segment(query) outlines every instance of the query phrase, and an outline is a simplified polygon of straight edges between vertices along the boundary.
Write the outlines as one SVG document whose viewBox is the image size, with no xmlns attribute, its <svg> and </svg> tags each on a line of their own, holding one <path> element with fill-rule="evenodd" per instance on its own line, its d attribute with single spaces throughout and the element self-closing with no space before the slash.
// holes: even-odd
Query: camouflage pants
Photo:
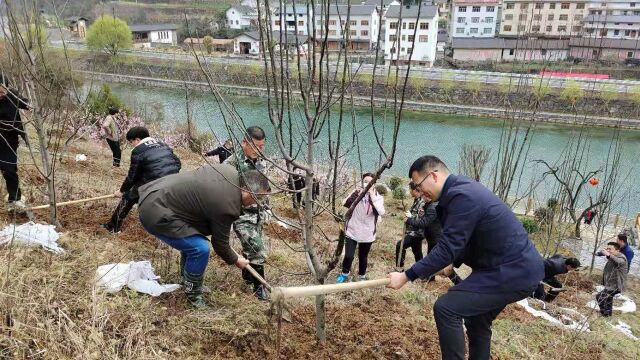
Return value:
<svg viewBox="0 0 640 360">
<path fill-rule="evenodd" d="M 243 254 L 252 264 L 259 265 L 264 264 L 266 257 L 266 250 L 264 245 L 263 228 L 264 223 L 257 212 L 245 212 L 233 223 L 233 227 L 236 234 L 240 240 L 243 250 Z"/>
</svg>

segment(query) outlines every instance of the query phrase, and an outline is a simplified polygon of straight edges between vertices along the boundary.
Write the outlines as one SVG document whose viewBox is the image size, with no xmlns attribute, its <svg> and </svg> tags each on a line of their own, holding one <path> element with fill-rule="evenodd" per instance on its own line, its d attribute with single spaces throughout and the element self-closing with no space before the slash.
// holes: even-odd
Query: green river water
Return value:
<svg viewBox="0 0 640 360">
<path fill-rule="evenodd" d="M 482 144 L 492 149 L 492 159 L 487 167 L 493 167 L 498 150 L 503 120 L 420 112 L 404 112 L 398 142 L 398 151 L 392 169 L 387 173 L 405 176 L 412 161 L 423 154 L 436 154 L 456 171 L 460 150 L 464 144 Z M 125 103 L 149 117 L 159 117 L 169 124 L 186 124 L 185 91 L 179 90 L 119 84 L 110 84 L 114 93 L 123 99 Z M 355 109 L 355 116 L 353 121 L 350 113 L 346 115 L 343 142 L 346 149 L 350 149 L 348 160 L 355 169 L 361 160 L 365 169 L 372 169 L 379 160 L 379 153 L 373 134 L 370 109 L 365 108 Z M 640 179 L 637 174 L 638 156 L 640 152 L 640 131 L 624 130 L 621 135 L 624 145 L 622 175 L 625 180 L 621 189 L 624 195 L 614 206 L 614 211 L 630 216 L 640 211 Z M 568 126 L 540 124 L 536 127 L 530 145 L 528 160 L 542 159 L 552 162 L 556 160 L 576 129 Z M 220 109 L 211 95 L 190 93 L 192 119 L 199 129 L 205 131 L 212 131 L 221 138 L 228 137 Z M 271 140 L 273 131 L 267 115 L 266 99 L 243 97 L 227 97 L 246 124 L 263 126 Z M 594 128 L 589 130 L 590 141 L 589 168 L 603 167 L 614 133 L 614 129 Z M 521 178 L 522 187 L 528 186 L 533 179 L 539 179 L 544 169 L 528 161 Z M 553 181 L 549 178 L 540 184 L 534 194 L 537 199 L 546 199 L 551 192 Z M 384 129 L 386 142 L 390 139 L 392 120 L 384 120 L 383 114 L 376 114 L 377 129 Z M 323 153 L 327 153 L 326 148 L 327 136 L 325 131 L 318 139 Z M 353 125 L 358 133 L 360 160 L 357 155 L 357 148 L 352 139 Z M 269 142 L 267 152 L 276 152 L 275 146 Z M 485 183 L 489 183 L 489 170 L 485 171 L 486 179 Z M 590 187 L 588 191 L 595 196 L 595 189 Z M 331 126 L 337 123 L 336 115 Z"/>
</svg>

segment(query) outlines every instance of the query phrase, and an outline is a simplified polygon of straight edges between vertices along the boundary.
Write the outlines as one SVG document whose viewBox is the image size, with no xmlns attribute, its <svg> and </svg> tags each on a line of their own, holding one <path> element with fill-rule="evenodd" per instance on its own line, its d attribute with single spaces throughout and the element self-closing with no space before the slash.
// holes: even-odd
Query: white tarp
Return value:
<svg viewBox="0 0 640 360">
<path fill-rule="evenodd" d="M 131 289 L 139 292 L 148 294 L 155 297 L 161 295 L 162 293 L 175 291 L 181 286 L 177 284 L 168 284 L 162 285 L 158 283 L 159 276 L 155 275 L 152 265 L 149 261 L 137 261 L 139 262 L 121 263 L 114 263 L 98 267 L 96 271 L 96 285 L 111 293 L 119 292 L 125 285 Z"/>
<path fill-rule="evenodd" d="M 619 311 L 623 313 L 635 312 L 637 309 L 636 303 L 628 297 L 621 294 L 614 295 L 614 302 L 613 311 Z M 587 303 L 587 307 L 592 309 L 599 310 L 599 306 L 595 300 L 592 300 Z M 604 289 L 604 287 L 600 285 L 596 287 L 596 291 L 593 296 Z M 614 305 L 618 302 L 622 302 L 622 304 L 618 306 Z"/>
<path fill-rule="evenodd" d="M 589 332 L 589 327 L 588 318 L 582 314 L 572 309 L 557 307 L 553 308 L 554 312 L 558 313 L 560 317 L 554 317 L 546 311 L 545 312 L 547 304 L 539 300 L 531 299 L 540 303 L 545 310 L 538 310 L 530 306 L 527 298 L 519 301 L 516 303 L 521 306 L 529 313 L 536 317 L 540 317 L 550 322 L 574 330 Z"/>
<path fill-rule="evenodd" d="M 47 224 L 37 224 L 33 222 L 29 222 L 21 225 L 10 224 L 0 231 L 0 246 L 8 244 L 12 244 L 24 246 L 40 246 L 47 250 L 57 254 L 61 254 L 64 253 L 64 249 L 59 246 L 57 242 L 60 236 L 55 230 L 55 226 Z"/>
<path fill-rule="evenodd" d="M 611 326 L 615 329 L 621 332 L 630 338 L 637 341 L 640 340 L 639 338 L 634 335 L 630 326 L 624 322 L 620 320 L 618 320 L 618 324 L 617 325 L 609 324 Z"/>
<path fill-rule="evenodd" d="M 87 156 L 84 154 L 76 154 L 75 159 L 76 162 L 80 162 L 85 161 L 87 160 Z"/>
</svg>

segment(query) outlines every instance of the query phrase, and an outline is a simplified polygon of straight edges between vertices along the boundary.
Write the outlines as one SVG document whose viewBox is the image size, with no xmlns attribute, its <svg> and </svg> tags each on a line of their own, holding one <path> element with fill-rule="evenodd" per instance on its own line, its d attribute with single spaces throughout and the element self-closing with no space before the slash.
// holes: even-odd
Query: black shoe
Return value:
<svg viewBox="0 0 640 360">
<path fill-rule="evenodd" d="M 268 293 L 265 288 L 264 285 L 261 284 L 255 287 L 254 288 L 254 293 L 257 299 L 264 301 L 268 301 L 269 299 Z"/>
<path fill-rule="evenodd" d="M 251 285 L 253 284 L 255 279 L 247 269 L 242 269 L 242 277 L 245 282 L 247 285 Z"/>
</svg>

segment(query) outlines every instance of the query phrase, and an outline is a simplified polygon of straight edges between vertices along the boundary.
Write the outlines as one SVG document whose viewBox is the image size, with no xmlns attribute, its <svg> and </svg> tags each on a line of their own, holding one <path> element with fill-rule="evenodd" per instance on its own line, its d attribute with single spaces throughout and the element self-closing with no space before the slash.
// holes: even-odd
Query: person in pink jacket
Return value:
<svg viewBox="0 0 640 360">
<path fill-rule="evenodd" d="M 342 283 L 348 280 L 350 270 L 355 254 L 356 248 L 358 248 L 358 260 L 359 264 L 358 269 L 359 280 L 367 280 L 366 274 L 368 262 L 368 255 L 372 245 L 375 240 L 377 224 L 380 216 L 384 215 L 385 211 L 384 204 L 384 197 L 376 191 L 375 186 L 372 186 L 367 193 L 355 207 L 352 216 L 346 224 L 345 235 L 345 252 L 342 267 L 342 273 L 337 276 L 336 283 Z M 348 208 L 352 205 L 362 189 L 356 188 L 345 200 L 343 205 Z M 365 173 L 362 178 L 364 188 L 373 180 L 373 174 L 369 173 Z"/>
</svg>

